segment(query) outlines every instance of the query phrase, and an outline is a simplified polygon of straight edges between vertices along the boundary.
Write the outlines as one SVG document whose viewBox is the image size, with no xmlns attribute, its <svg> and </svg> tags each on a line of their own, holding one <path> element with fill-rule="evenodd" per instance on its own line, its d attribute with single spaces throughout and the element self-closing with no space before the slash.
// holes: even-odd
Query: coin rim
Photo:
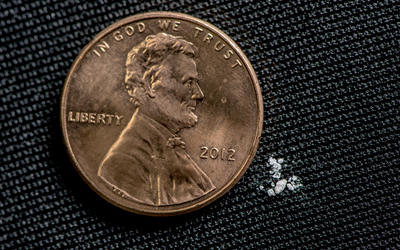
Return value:
<svg viewBox="0 0 400 250">
<path fill-rule="evenodd" d="M 64 143 L 67 148 L 69 158 L 72 162 L 74 167 L 86 184 L 101 197 L 110 203 L 129 212 L 133 212 L 137 214 L 155 216 L 170 216 L 188 213 L 199 209 L 213 202 L 228 192 L 240 179 L 249 167 L 257 151 L 262 131 L 264 114 L 263 109 L 263 101 L 260 86 L 254 70 L 250 62 L 238 45 L 227 35 L 217 27 L 207 22 L 195 17 L 186 14 L 174 12 L 148 12 L 127 17 L 120 20 L 105 28 L 99 33 L 81 50 L 70 68 L 64 84 L 61 98 L 60 119 Z M 230 181 L 229 181 L 213 194 L 200 202 L 190 201 L 189 205 L 176 209 L 159 211 L 156 206 L 154 209 L 139 209 L 122 205 L 115 201 L 107 195 L 102 193 L 100 189 L 96 188 L 95 183 L 91 183 L 89 176 L 81 168 L 79 163 L 76 159 L 71 147 L 68 136 L 66 124 L 66 114 L 65 116 L 67 102 L 66 98 L 67 90 L 73 74 L 80 62 L 92 46 L 115 29 L 132 22 L 142 20 L 154 18 L 171 18 L 183 20 L 194 24 L 198 24 L 214 32 L 227 42 L 236 52 L 238 56 L 244 63 L 252 81 L 257 100 L 258 112 L 258 116 L 257 127 L 253 143 L 250 152 L 241 168 L 236 173 Z"/>
</svg>

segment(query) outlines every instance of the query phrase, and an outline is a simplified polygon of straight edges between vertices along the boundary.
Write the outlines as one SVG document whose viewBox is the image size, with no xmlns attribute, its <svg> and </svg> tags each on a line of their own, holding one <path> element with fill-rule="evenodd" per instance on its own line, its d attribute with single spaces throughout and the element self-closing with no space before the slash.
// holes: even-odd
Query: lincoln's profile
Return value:
<svg viewBox="0 0 400 250">
<path fill-rule="evenodd" d="M 159 33 L 155 35 L 149 35 L 140 43 L 132 48 L 127 56 L 124 86 L 129 96 L 134 112 L 130 121 L 105 156 L 98 169 L 98 175 L 115 190 L 124 196 L 146 204 L 157 205 L 168 205 L 186 202 L 202 196 L 215 189 L 211 180 L 186 152 L 184 143 L 178 134 L 183 128 L 193 127 L 197 122 L 198 117 L 194 113 L 196 106 L 205 97 L 198 83 L 198 75 L 195 60 L 197 49 L 193 44 L 181 38 L 163 33 Z"/>
</svg>

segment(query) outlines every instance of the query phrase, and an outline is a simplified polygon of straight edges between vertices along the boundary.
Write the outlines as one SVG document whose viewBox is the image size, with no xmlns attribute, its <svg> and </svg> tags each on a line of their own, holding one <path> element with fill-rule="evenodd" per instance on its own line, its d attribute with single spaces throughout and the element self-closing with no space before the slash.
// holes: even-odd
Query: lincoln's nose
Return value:
<svg viewBox="0 0 400 250">
<path fill-rule="evenodd" d="M 194 82 L 192 86 L 193 86 L 193 93 L 191 98 L 195 100 L 202 100 L 204 97 L 204 95 L 200 87 L 197 82 Z"/>
</svg>

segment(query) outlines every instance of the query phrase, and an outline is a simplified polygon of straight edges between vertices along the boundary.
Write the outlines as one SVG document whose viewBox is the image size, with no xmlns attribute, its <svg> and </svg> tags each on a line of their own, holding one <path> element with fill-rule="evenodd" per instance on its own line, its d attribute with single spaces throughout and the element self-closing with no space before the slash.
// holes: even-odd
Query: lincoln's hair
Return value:
<svg viewBox="0 0 400 250">
<path fill-rule="evenodd" d="M 198 50 L 193 44 L 179 37 L 170 35 L 165 33 L 157 33 L 159 34 L 147 36 L 142 42 L 131 49 L 127 56 L 126 65 L 125 86 L 130 96 L 130 101 L 137 106 L 140 105 L 140 98 L 145 94 L 151 97 L 154 97 L 153 91 L 153 87 L 159 80 L 159 74 L 162 68 L 161 64 L 168 55 L 180 53 L 194 58 Z"/>
</svg>

